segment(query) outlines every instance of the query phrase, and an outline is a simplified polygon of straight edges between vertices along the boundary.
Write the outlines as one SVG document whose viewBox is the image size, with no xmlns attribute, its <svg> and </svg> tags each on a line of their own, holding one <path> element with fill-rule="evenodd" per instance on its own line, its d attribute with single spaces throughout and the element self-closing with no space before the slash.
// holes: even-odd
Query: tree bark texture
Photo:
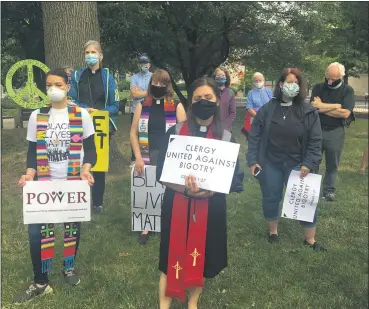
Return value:
<svg viewBox="0 0 369 309">
<path fill-rule="evenodd" d="M 80 68 L 84 66 L 84 55 L 83 46 L 89 40 L 93 40 L 100 41 L 100 30 L 98 22 L 97 9 L 97 3 L 89 1 L 68 2 L 56 1 L 49 1 L 47 2 L 42 2 L 43 21 L 44 33 L 45 59 L 46 64 L 50 69 L 62 67 L 67 65 L 71 65 L 76 69 Z"/>
</svg>

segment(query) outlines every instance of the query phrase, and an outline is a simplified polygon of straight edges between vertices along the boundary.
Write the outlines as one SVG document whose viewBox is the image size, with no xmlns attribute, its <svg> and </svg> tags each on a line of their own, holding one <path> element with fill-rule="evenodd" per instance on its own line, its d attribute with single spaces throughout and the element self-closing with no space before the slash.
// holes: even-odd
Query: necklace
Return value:
<svg viewBox="0 0 369 309">
<path fill-rule="evenodd" d="M 288 109 L 286 113 L 284 113 L 282 106 L 280 106 L 283 116 L 283 120 L 285 120 L 287 115 L 288 115 L 288 114 L 292 107 L 292 104 Z"/>
</svg>

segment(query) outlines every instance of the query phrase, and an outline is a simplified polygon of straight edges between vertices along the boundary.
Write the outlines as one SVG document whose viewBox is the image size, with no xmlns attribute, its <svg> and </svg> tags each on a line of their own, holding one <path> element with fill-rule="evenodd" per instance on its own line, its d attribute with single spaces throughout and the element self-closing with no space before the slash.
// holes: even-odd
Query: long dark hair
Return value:
<svg viewBox="0 0 369 309">
<path fill-rule="evenodd" d="M 215 82 L 212 78 L 206 77 L 201 77 L 193 82 L 188 92 L 188 106 L 187 117 L 189 128 L 191 132 L 196 132 L 196 127 L 197 123 L 196 120 L 196 116 L 192 112 L 192 101 L 193 95 L 196 89 L 203 86 L 207 86 L 211 88 L 216 96 L 218 106 L 214 115 L 212 125 L 213 123 L 213 136 L 215 137 L 222 138 L 223 134 L 223 127 L 220 118 L 220 92 Z"/>
<path fill-rule="evenodd" d="M 295 75 L 298 80 L 300 89 L 299 94 L 295 97 L 293 99 L 293 103 L 298 104 L 303 104 L 307 94 L 306 93 L 306 85 L 302 77 L 302 75 L 299 69 L 295 68 L 287 68 L 285 69 L 284 69 L 282 74 L 278 81 L 277 82 L 274 91 L 274 96 L 277 100 L 282 101 L 282 92 L 280 86 L 280 82 L 284 83 L 288 75 L 291 74 Z"/>
</svg>

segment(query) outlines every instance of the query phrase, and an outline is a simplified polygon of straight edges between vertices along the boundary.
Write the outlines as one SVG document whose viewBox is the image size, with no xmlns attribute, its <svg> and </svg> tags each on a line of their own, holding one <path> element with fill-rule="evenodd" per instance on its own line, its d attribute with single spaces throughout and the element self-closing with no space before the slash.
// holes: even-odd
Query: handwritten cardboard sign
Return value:
<svg viewBox="0 0 369 309">
<path fill-rule="evenodd" d="M 95 165 L 92 169 L 92 171 L 96 171 L 107 172 L 109 168 L 109 113 L 106 111 L 93 111 L 90 115 L 93 121 L 95 132 L 95 137 L 94 137 L 97 155 L 97 161 Z"/>
<path fill-rule="evenodd" d="M 143 176 L 134 176 L 134 169 L 132 169 L 131 178 L 131 203 L 132 225 L 132 231 L 151 231 L 160 232 L 160 224 L 161 208 L 165 191 L 165 187 L 156 181 L 156 166 L 146 165 Z"/>
</svg>

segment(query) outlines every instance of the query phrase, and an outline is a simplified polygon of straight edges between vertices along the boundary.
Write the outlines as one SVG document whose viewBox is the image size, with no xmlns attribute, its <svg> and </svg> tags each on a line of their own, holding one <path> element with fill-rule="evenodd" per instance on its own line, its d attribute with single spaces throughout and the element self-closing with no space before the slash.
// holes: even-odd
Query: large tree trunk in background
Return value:
<svg viewBox="0 0 369 309">
<path fill-rule="evenodd" d="M 59 2 L 50 1 L 42 3 L 44 34 L 45 58 L 46 65 L 50 68 L 55 68 L 67 65 L 71 65 L 76 69 L 84 66 L 83 46 L 89 40 L 100 41 L 100 32 L 97 14 L 97 3 L 88 1 L 69 2 Z"/>
</svg>

